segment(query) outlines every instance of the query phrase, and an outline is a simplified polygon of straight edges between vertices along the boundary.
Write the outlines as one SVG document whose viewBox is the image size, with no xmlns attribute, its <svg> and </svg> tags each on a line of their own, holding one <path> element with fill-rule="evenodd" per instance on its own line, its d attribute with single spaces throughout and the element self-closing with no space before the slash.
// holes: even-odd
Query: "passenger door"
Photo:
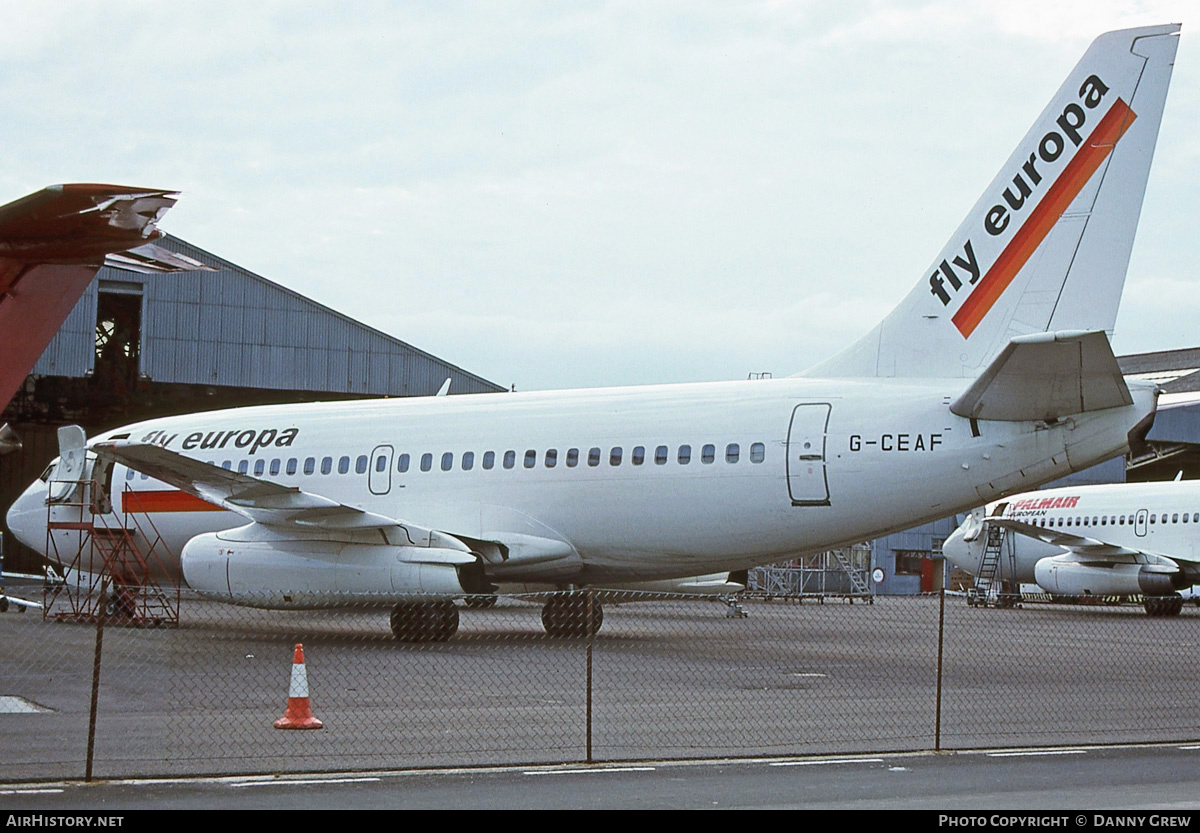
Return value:
<svg viewBox="0 0 1200 833">
<path fill-rule="evenodd" d="M 392 463 L 394 452 L 394 446 L 387 444 L 376 446 L 372 452 L 369 463 L 368 474 L 368 482 L 371 493 L 378 495 L 387 494 L 391 489 Z"/>
<path fill-rule="evenodd" d="M 794 407 L 787 437 L 787 479 L 790 498 L 794 506 L 817 506 L 830 504 L 825 462 L 826 444 L 826 435 L 831 408 L 830 403 L 804 403 Z"/>
</svg>

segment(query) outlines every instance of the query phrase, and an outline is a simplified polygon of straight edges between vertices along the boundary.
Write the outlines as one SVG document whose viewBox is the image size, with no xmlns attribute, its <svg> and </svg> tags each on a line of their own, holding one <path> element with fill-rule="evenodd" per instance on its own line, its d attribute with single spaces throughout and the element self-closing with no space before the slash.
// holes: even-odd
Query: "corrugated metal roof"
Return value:
<svg viewBox="0 0 1200 833">
<path fill-rule="evenodd" d="M 101 269 L 33 370 L 34 374 L 82 377 L 93 369 L 98 286 L 100 281 L 120 281 L 124 290 L 142 291 L 141 372 L 158 382 L 376 395 L 427 395 L 435 393 L 446 377 L 453 378 L 452 393 L 501 391 L 502 387 L 363 324 L 177 238 L 168 237 L 158 242 L 164 248 L 218 268 L 216 272 L 166 275 L 132 273 L 107 267 Z"/>
</svg>

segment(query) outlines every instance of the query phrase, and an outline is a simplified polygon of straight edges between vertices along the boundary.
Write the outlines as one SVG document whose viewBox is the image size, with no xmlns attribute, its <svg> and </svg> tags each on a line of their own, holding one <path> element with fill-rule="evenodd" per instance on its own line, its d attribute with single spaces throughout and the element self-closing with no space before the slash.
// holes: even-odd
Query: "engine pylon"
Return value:
<svg viewBox="0 0 1200 833">
<path fill-rule="evenodd" d="M 295 647 L 287 706 L 284 716 L 277 720 L 273 724 L 276 729 L 323 729 L 323 722 L 316 718 L 311 708 L 309 697 L 305 663 L 302 644 L 297 643 Z"/>
</svg>

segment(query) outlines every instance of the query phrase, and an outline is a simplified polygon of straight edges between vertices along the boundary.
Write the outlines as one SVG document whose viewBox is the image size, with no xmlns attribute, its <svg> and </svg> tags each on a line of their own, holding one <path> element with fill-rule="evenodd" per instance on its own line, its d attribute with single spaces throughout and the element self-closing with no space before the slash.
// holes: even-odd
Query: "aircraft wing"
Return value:
<svg viewBox="0 0 1200 833">
<path fill-rule="evenodd" d="M 1133 563 L 1147 565 L 1161 565 L 1166 561 L 1172 563 L 1179 561 L 1178 555 L 1169 556 L 1113 544 L 1094 538 L 1076 535 L 1056 528 L 1046 528 L 1007 518 L 987 518 L 986 522 L 1034 539 L 1064 548 L 1084 562 L 1103 563 Z"/>
<path fill-rule="evenodd" d="M 950 405 L 952 413 L 969 418 L 1012 421 L 1048 420 L 1079 413 L 1130 405 L 1132 398 L 1104 332 L 1065 331 L 1032 334 L 1013 338 L 968 389 Z"/>
<path fill-rule="evenodd" d="M 0 207 L 0 345 L 0 409 L 7 405 L 97 272 L 105 264 L 132 271 L 193 271 L 211 268 L 152 244 L 163 235 L 155 225 L 176 200 L 176 192 L 98 184 L 54 185 Z"/>
<path fill-rule="evenodd" d="M 185 456 L 157 445 L 124 441 L 96 443 L 92 448 L 100 457 L 120 463 L 201 499 L 242 515 L 251 521 L 283 530 L 393 530 L 403 533 L 413 546 L 434 546 L 469 551 L 465 545 L 447 534 L 343 504 L 313 493 L 232 471 Z"/>
</svg>

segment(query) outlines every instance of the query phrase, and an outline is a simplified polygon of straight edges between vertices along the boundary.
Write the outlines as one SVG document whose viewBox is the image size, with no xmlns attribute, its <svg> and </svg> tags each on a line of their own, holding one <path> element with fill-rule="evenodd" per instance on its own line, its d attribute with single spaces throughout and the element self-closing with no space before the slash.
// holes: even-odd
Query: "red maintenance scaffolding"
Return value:
<svg viewBox="0 0 1200 833">
<path fill-rule="evenodd" d="M 124 510 L 137 501 L 124 500 L 121 513 L 116 512 L 102 486 L 94 480 L 78 481 L 52 481 L 48 486 L 51 494 L 65 495 L 47 502 L 47 557 L 63 580 L 44 585 L 44 619 L 93 622 L 103 615 L 107 621 L 138 627 L 173 627 L 179 625 L 180 579 L 177 564 L 148 515 Z"/>
</svg>

